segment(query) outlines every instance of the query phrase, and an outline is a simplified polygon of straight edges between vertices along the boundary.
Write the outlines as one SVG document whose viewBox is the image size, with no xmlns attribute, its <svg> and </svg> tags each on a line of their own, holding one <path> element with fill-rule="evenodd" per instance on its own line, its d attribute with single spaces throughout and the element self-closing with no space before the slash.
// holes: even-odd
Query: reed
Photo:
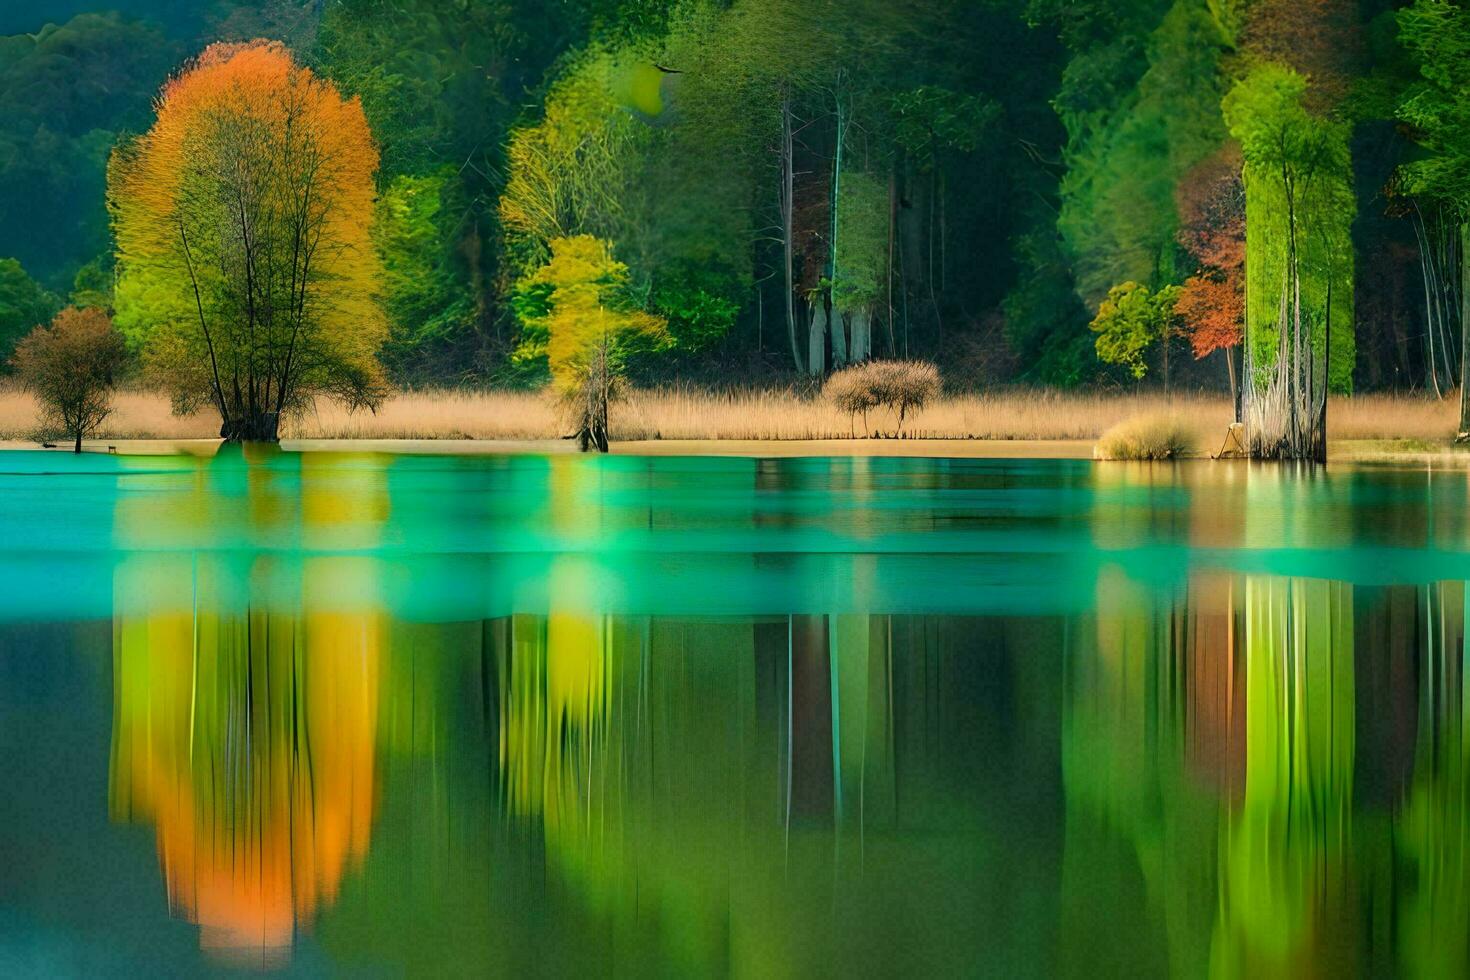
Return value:
<svg viewBox="0 0 1470 980">
<path fill-rule="evenodd" d="M 1179 418 L 1194 444 L 1203 447 L 1221 441 L 1232 416 L 1228 399 L 1214 394 L 1093 393 L 1014 388 L 985 393 L 946 395 L 908 416 L 902 433 L 906 439 L 1093 440 L 1121 422 L 1141 415 Z M 738 388 L 717 391 L 672 387 L 633 391 L 611 409 L 611 435 L 616 440 L 817 440 L 850 438 L 852 417 L 826 398 L 793 390 Z M 283 427 L 287 439 L 408 439 L 545 440 L 565 436 L 562 408 L 552 395 L 538 392 L 441 390 L 406 392 L 391 397 L 376 413 L 352 412 L 325 402 Z M 1333 440 L 1450 440 L 1456 431 L 1459 399 L 1377 394 L 1331 400 L 1328 431 Z M 212 411 L 184 418 L 172 415 L 167 398 L 150 392 L 122 391 L 115 398 L 115 412 L 97 433 L 101 439 L 205 439 L 217 437 L 220 423 Z M 29 439 L 36 429 L 37 407 L 31 396 L 13 387 L 0 387 L 0 438 Z"/>
</svg>

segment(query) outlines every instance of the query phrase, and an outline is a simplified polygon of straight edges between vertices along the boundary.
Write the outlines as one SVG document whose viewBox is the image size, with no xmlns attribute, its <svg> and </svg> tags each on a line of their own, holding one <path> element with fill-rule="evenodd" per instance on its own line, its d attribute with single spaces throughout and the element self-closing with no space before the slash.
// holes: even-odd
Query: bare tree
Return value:
<svg viewBox="0 0 1470 980">
<path fill-rule="evenodd" d="M 594 450 L 606 454 L 610 447 L 610 404 L 622 393 L 622 380 L 613 365 L 609 340 L 605 335 L 577 366 L 578 375 L 575 386 L 568 390 L 562 398 L 571 424 L 580 452 Z"/>
</svg>

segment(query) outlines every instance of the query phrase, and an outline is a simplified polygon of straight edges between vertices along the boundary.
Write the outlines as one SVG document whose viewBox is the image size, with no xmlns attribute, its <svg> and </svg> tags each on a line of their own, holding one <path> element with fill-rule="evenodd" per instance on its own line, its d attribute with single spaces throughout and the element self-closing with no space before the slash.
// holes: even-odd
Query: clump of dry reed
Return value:
<svg viewBox="0 0 1470 980">
<path fill-rule="evenodd" d="M 1099 460 L 1144 460 L 1153 461 L 1178 459 L 1194 452 L 1195 434 L 1175 416 L 1166 414 L 1152 414 L 1131 418 L 1119 423 L 1108 430 L 1099 438 L 1094 453 Z"/>
</svg>

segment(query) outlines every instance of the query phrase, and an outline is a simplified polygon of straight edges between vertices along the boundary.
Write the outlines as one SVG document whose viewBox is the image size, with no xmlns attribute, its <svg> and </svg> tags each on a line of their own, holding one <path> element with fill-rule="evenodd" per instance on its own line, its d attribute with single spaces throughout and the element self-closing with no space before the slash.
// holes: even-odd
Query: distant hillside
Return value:
<svg viewBox="0 0 1470 980">
<path fill-rule="evenodd" d="M 195 0 L 0 0 L 0 34 L 35 33 L 47 24 L 63 24 L 78 14 L 92 12 L 116 12 L 132 17 L 148 18 L 173 32 L 186 33 L 194 31 L 203 23 L 204 15 L 215 5 Z"/>
</svg>

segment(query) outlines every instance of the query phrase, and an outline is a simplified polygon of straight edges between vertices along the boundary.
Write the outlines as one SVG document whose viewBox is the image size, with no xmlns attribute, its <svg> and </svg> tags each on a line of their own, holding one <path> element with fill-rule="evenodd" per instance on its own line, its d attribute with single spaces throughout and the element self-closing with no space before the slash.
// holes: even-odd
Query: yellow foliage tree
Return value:
<svg viewBox="0 0 1470 980">
<path fill-rule="evenodd" d="M 381 269 L 370 237 L 378 153 L 358 99 L 344 100 L 333 84 L 298 65 L 280 43 L 257 41 L 240 45 L 215 44 L 164 86 L 157 103 L 157 118 L 150 131 L 115 153 L 109 169 L 108 199 L 118 246 L 117 323 L 182 410 L 213 403 L 222 417 L 224 438 L 275 440 L 281 416 L 323 395 L 370 407 L 382 396 L 382 375 L 375 356 L 387 333 L 375 291 Z"/>
<path fill-rule="evenodd" d="M 518 356 L 524 359 L 546 356 L 553 382 L 563 392 L 577 388 L 592 356 L 600 348 L 607 347 L 614 372 L 621 372 L 628 354 L 641 346 L 657 346 L 667 340 L 666 320 L 636 308 L 628 296 L 629 274 L 627 266 L 613 257 L 611 244 L 593 236 L 583 235 L 552 240 L 550 261 L 523 282 L 516 300 L 525 328 Z"/>
<path fill-rule="evenodd" d="M 620 58 L 603 49 L 590 50 L 556 82 L 545 101 L 543 118 L 536 124 L 512 130 L 507 149 L 507 180 L 499 202 L 499 213 L 506 237 L 506 258 L 517 275 L 523 275 L 549 259 L 551 242 L 558 238 L 587 233 L 615 238 L 627 248 L 639 222 L 631 218 L 644 209 L 649 191 L 638 170 L 655 132 L 643 120 L 662 114 L 661 73 L 632 51 Z"/>
<path fill-rule="evenodd" d="M 519 284 L 515 304 L 524 329 L 516 358 L 524 362 L 545 357 L 554 386 L 569 404 L 584 449 L 593 444 L 603 451 L 607 449 L 607 405 L 629 357 L 635 350 L 658 347 L 668 343 L 667 321 L 638 308 L 629 295 L 629 268 L 613 257 L 611 243 L 586 235 L 554 239 L 550 244 L 551 260 Z"/>
</svg>

